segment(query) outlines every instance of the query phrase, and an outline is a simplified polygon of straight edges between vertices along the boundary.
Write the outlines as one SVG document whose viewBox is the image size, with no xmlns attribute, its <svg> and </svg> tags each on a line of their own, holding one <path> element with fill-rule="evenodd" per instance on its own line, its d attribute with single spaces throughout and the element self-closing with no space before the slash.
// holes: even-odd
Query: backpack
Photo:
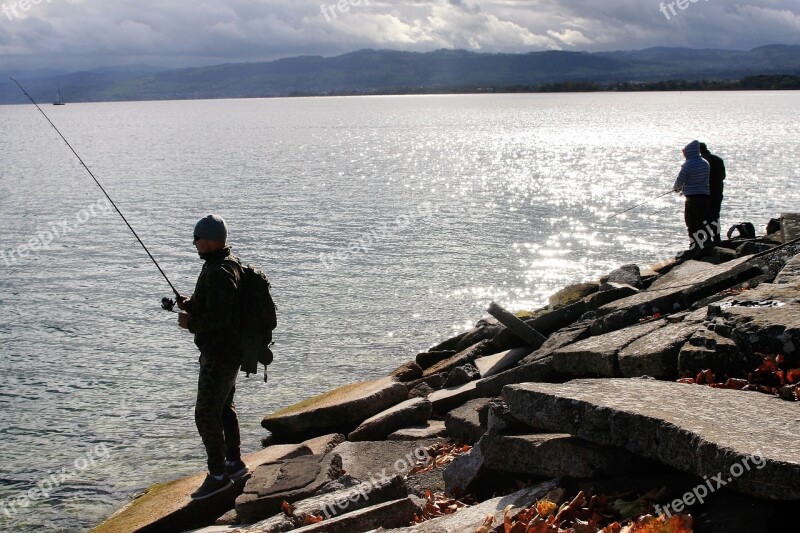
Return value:
<svg viewBox="0 0 800 533">
<path fill-rule="evenodd" d="M 245 266 L 237 260 L 238 267 L 241 273 L 235 315 L 243 356 L 241 370 L 248 375 L 257 373 L 258 362 L 264 365 L 264 380 L 267 381 L 267 366 L 273 362 L 273 355 L 270 346 L 272 342 L 272 333 L 277 325 L 277 308 L 270 294 L 270 283 L 265 273 L 250 264 Z"/>
<path fill-rule="evenodd" d="M 749 222 L 742 222 L 731 227 L 727 233 L 728 239 L 731 239 L 734 233 L 734 232 L 738 232 L 738 238 L 745 239 L 756 239 L 756 232 L 755 228 L 753 224 Z"/>
</svg>

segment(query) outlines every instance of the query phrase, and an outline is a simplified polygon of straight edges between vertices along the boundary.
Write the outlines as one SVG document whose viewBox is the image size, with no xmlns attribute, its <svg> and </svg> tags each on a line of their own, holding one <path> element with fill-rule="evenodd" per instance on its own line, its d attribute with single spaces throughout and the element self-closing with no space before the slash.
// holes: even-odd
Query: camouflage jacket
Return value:
<svg viewBox="0 0 800 533">
<path fill-rule="evenodd" d="M 234 328 L 234 316 L 238 286 L 240 282 L 240 272 L 230 248 L 226 247 L 220 250 L 201 256 L 205 260 L 187 311 L 190 315 L 188 328 L 195 336 L 195 342 L 201 350 L 210 344 L 235 342 L 237 338 Z"/>
</svg>

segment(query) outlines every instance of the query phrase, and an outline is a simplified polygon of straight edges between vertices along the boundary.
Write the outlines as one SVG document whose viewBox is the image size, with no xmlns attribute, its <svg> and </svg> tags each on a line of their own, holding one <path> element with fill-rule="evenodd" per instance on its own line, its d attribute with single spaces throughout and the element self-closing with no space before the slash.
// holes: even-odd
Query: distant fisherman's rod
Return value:
<svg viewBox="0 0 800 533">
<path fill-rule="evenodd" d="M 20 84 L 16 79 L 12 78 L 11 79 L 34 105 L 45 118 L 66 144 L 83 166 L 123 220 L 159 271 L 169 285 L 176 297 L 180 298 L 181 296 L 141 239 L 101 184 L 79 155 L 59 130 L 36 102 Z"/>
<path fill-rule="evenodd" d="M 660 195 L 652 198 L 651 198 L 641 203 L 622 211 L 613 214 L 606 218 L 606 221 L 610 220 L 610 219 L 628 212 L 633 210 L 646 204 L 652 201 L 667 195 L 676 191 L 672 190 L 670 190 Z"/>
</svg>

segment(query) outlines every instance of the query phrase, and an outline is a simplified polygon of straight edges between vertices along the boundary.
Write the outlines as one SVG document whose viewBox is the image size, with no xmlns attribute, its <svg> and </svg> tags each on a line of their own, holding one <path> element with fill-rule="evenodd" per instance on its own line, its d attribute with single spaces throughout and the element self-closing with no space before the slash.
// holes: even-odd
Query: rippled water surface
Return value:
<svg viewBox="0 0 800 533">
<path fill-rule="evenodd" d="M 193 222 L 210 211 L 226 217 L 235 253 L 269 271 L 280 310 L 276 354 L 268 385 L 253 377 L 239 380 L 237 397 L 246 452 L 259 448 L 263 414 L 347 382 L 381 376 L 430 345 L 474 323 L 492 299 L 514 309 L 539 307 L 564 284 L 595 278 L 626 262 L 653 263 L 675 253 L 685 243 L 680 199 L 667 196 L 610 221 L 609 215 L 668 191 L 682 160 L 680 147 L 698 137 L 726 160 L 729 174 L 723 225 L 749 219 L 761 227 L 780 211 L 800 211 L 800 92 L 710 93 L 384 97 L 83 104 L 44 108 L 110 192 L 178 288 L 189 293 L 201 265 L 191 244 Z M 91 527 L 147 485 L 202 470 L 205 457 L 192 420 L 197 355 L 191 340 L 157 304 L 170 290 L 117 215 L 106 211 L 100 191 L 33 106 L 0 106 L 0 293 L 0 529 L 73 531 Z M 22 257 L 17 248 L 27 242 L 39 248 Z M 49 493 L 28 492 L 39 485 Z"/>
</svg>

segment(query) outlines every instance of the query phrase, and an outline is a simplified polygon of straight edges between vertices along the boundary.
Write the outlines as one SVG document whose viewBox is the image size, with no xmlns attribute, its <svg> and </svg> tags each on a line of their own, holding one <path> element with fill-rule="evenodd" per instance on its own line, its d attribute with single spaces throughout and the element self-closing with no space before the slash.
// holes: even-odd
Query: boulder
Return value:
<svg viewBox="0 0 800 533">
<path fill-rule="evenodd" d="M 423 382 L 418 384 L 414 388 L 409 391 L 409 398 L 426 398 L 435 391 L 429 385 Z"/>
<path fill-rule="evenodd" d="M 448 375 L 446 381 L 445 379 L 444 387 L 448 388 L 462 385 L 469 382 L 480 378 L 480 371 L 473 365 L 467 362 L 467 364 L 453 368 Z"/>
<path fill-rule="evenodd" d="M 405 385 L 387 377 L 373 381 L 351 384 L 317 396 L 281 410 L 264 418 L 261 426 L 282 437 L 297 436 L 313 436 L 340 430 L 350 431 L 366 419 L 407 399 L 408 391 Z"/>
<path fill-rule="evenodd" d="M 620 375 L 618 353 L 638 339 L 667 325 L 665 320 L 656 320 L 630 327 L 625 329 L 586 339 L 559 349 L 553 352 L 553 366 L 556 371 L 573 375 L 612 377 Z"/>
<path fill-rule="evenodd" d="M 291 517 L 282 512 L 272 517 L 243 528 L 242 531 L 265 533 L 281 533 L 305 526 L 306 519 L 322 518 L 329 520 L 338 516 L 357 511 L 369 507 L 407 497 L 407 488 L 401 476 L 395 477 L 372 484 L 368 482 L 358 482 L 352 486 L 314 496 L 297 502 L 292 505 L 293 512 Z"/>
<path fill-rule="evenodd" d="M 456 439 L 468 444 L 473 444 L 477 442 L 486 430 L 486 412 L 490 398 L 477 398 L 466 403 L 462 406 L 450 411 L 445 418 L 445 423 L 447 430 L 447 435 L 451 438 Z M 481 410 L 485 414 L 481 418 Z"/>
<path fill-rule="evenodd" d="M 435 391 L 442 387 L 447 376 L 446 372 L 434 374 L 409 382 L 405 383 L 409 393 L 423 383 Z"/>
<path fill-rule="evenodd" d="M 398 430 L 388 436 L 386 440 L 395 440 L 414 441 L 418 440 L 439 438 L 447 436 L 446 426 L 444 421 L 434 420 L 429 420 L 423 424 L 408 427 Z"/>
<path fill-rule="evenodd" d="M 606 282 L 607 283 L 628 285 L 635 288 L 639 289 L 643 288 L 641 271 L 638 265 L 634 264 L 628 264 L 618 268 L 610 273 Z M 600 290 L 603 290 L 602 286 Z"/>
<path fill-rule="evenodd" d="M 427 377 L 444 372 L 448 372 L 458 366 L 462 366 L 469 363 L 473 363 L 477 358 L 491 353 L 491 341 L 487 340 L 483 340 L 428 368 L 424 372 L 424 376 Z"/>
<path fill-rule="evenodd" d="M 557 486 L 554 482 L 546 482 L 526 488 L 507 496 L 494 498 L 473 506 L 464 508 L 455 513 L 434 519 L 406 528 L 385 530 L 386 533 L 473 533 L 481 527 L 489 516 L 493 516 L 492 530 L 496 527 L 502 527 L 505 512 L 508 508 L 509 517 L 513 518 L 523 509 L 528 508 Z"/>
<path fill-rule="evenodd" d="M 280 510 L 283 500 L 292 503 L 309 497 L 329 482 L 338 478 L 343 474 L 341 457 L 330 453 L 323 456 L 319 455 L 307 456 L 264 464 L 256 468 L 245 484 L 243 493 L 236 498 L 235 505 L 237 516 L 244 522 L 254 522 L 277 514 Z"/>
<path fill-rule="evenodd" d="M 522 384 L 505 387 L 503 396 L 514 416 L 535 428 L 566 433 L 598 444 L 621 447 L 639 456 L 650 458 L 700 477 L 706 476 L 716 484 L 759 498 L 782 500 L 800 499 L 800 442 L 797 438 L 800 422 L 795 404 L 756 393 L 644 379 L 575 380 L 565 384 Z"/>
<path fill-rule="evenodd" d="M 621 350 L 617 355 L 620 373 L 624 377 L 631 377 L 650 376 L 658 379 L 673 380 L 679 376 L 679 353 L 690 337 L 702 327 L 702 323 L 690 320 L 676 323 L 670 323 L 640 338 Z"/>
<path fill-rule="evenodd" d="M 483 468 L 546 478 L 557 478 L 565 476 L 573 478 L 617 477 L 641 472 L 647 462 L 621 448 L 594 444 L 567 434 L 547 433 L 512 435 L 504 435 L 488 433 L 482 437 L 478 446 L 481 450 L 483 458 Z"/>
<path fill-rule="evenodd" d="M 389 376 L 399 382 L 407 382 L 419 379 L 423 376 L 423 368 L 415 361 L 410 361 L 394 370 Z"/>
<path fill-rule="evenodd" d="M 431 351 L 419 353 L 415 359 L 416 363 L 424 370 L 456 354 L 456 350 L 439 350 L 435 351 L 431 350 Z"/>
<path fill-rule="evenodd" d="M 245 476 L 230 489 L 213 497 L 200 501 L 192 500 L 190 496 L 203 482 L 206 472 L 192 476 L 151 486 L 144 493 L 92 530 L 93 533 L 116 533 L 122 531 L 183 531 L 212 524 L 219 517 L 233 508 L 236 498 L 242 493 L 245 483 L 249 477 Z M 289 458 L 310 454 L 311 450 L 304 445 L 295 444 L 291 445 L 276 445 L 244 456 L 243 460 L 252 471 L 262 464 Z"/>
<path fill-rule="evenodd" d="M 424 398 L 415 398 L 405 401 L 364 421 L 352 432 L 348 436 L 348 440 L 353 441 L 381 440 L 394 431 L 401 428 L 426 422 L 432 414 L 432 405 L 430 401 Z"/>
<path fill-rule="evenodd" d="M 420 515 L 426 502 L 418 497 L 411 496 L 369 507 L 328 520 L 293 530 L 294 533 L 362 533 L 381 527 L 399 527 L 412 523 L 415 516 Z"/>
<path fill-rule="evenodd" d="M 591 294 L 598 292 L 600 285 L 598 282 L 587 282 L 572 285 L 560 290 L 549 298 L 549 306 L 553 309 L 559 309 L 579 302 Z"/>
</svg>

